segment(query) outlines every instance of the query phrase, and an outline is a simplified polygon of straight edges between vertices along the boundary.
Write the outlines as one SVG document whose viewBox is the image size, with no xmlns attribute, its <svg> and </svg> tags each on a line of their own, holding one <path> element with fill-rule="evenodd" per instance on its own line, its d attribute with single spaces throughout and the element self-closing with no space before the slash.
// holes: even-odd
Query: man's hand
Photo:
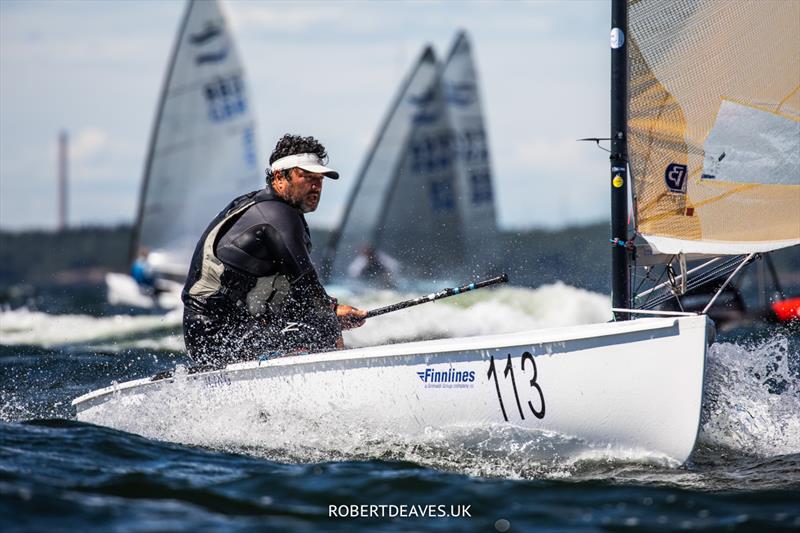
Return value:
<svg viewBox="0 0 800 533">
<path fill-rule="evenodd" d="M 347 305 L 337 305 L 335 311 L 338 320 L 340 325 L 343 330 L 356 328 L 362 326 L 365 322 L 367 312 Z"/>
</svg>

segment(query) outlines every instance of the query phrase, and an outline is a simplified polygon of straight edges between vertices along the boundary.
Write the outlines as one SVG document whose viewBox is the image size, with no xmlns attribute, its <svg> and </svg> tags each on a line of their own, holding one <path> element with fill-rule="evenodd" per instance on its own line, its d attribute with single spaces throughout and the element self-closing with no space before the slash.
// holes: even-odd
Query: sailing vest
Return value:
<svg viewBox="0 0 800 533">
<path fill-rule="evenodd" d="M 196 313 L 213 317 L 221 317 L 234 312 L 239 313 L 246 295 L 257 284 L 257 278 L 246 273 L 229 268 L 216 256 L 215 247 L 224 229 L 228 229 L 243 212 L 258 202 L 275 200 L 269 191 L 262 190 L 249 193 L 235 199 L 211 222 L 202 236 L 194 252 L 182 297 L 186 309 Z"/>
</svg>

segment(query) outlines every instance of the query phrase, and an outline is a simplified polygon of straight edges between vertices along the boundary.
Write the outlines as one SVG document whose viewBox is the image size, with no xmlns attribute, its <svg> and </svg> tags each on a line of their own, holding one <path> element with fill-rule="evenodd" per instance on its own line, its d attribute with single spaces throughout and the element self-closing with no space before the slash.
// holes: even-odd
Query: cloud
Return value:
<svg viewBox="0 0 800 533">
<path fill-rule="evenodd" d="M 72 67 L 105 66 L 112 68 L 116 66 L 150 61 L 150 55 L 161 54 L 174 38 L 174 30 L 181 7 L 177 2 L 153 2 L 148 8 L 151 22 L 144 24 L 135 22 L 143 17 L 142 8 L 137 2 L 115 2 L 114 7 L 96 2 L 28 2 L 16 4 L 17 9 L 3 9 L 0 53 L 4 62 L 12 61 L 36 67 L 68 64 Z M 6 6 L 10 2 L 0 0 L 0 6 Z"/>
<path fill-rule="evenodd" d="M 332 6 L 328 4 L 284 4 L 238 3 L 235 9 L 226 9 L 225 13 L 236 31 L 251 31 L 279 33 L 303 33 L 308 32 L 318 27 L 340 27 L 348 20 L 347 11 L 343 5 Z"/>
<path fill-rule="evenodd" d="M 520 34 L 535 35 L 552 33 L 557 26 L 554 14 L 564 10 L 555 2 L 539 1 L 532 4 L 520 3 L 506 3 L 500 7 L 490 2 L 423 1 L 402 3 L 394 2 L 337 2 L 230 2 L 225 12 L 237 34 L 244 33 L 267 40 L 274 34 L 298 36 L 303 34 L 312 42 L 328 41 L 333 38 L 349 41 L 369 36 L 370 41 L 395 41 L 399 38 L 411 38 L 437 42 L 449 40 L 452 32 L 459 28 L 473 28 L 484 27 L 503 32 L 507 38 L 518 39 Z"/>
<path fill-rule="evenodd" d="M 99 128 L 90 127 L 80 130 L 75 136 L 75 140 L 71 143 L 70 152 L 73 158 L 77 161 L 81 161 L 97 157 L 102 151 L 107 149 L 109 144 L 109 138 L 107 133 Z"/>
</svg>

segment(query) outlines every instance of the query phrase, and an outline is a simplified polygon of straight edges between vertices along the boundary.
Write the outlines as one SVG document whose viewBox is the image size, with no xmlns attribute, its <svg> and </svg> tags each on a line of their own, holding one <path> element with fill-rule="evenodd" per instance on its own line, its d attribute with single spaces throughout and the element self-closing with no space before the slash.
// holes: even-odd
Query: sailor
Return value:
<svg viewBox="0 0 800 533">
<path fill-rule="evenodd" d="M 372 245 L 366 244 L 361 249 L 358 256 L 352 261 L 348 267 L 348 274 L 351 278 L 360 279 L 369 282 L 374 282 L 389 288 L 397 288 L 396 280 L 399 269 L 399 262 L 388 254 L 380 250 L 375 249 Z"/>
<path fill-rule="evenodd" d="M 136 259 L 131 266 L 131 276 L 136 282 L 143 293 L 151 295 L 155 294 L 155 277 L 151 266 L 148 260 L 149 252 L 148 248 L 142 247 L 139 251 Z"/>
<path fill-rule="evenodd" d="M 328 350 L 343 346 L 341 330 L 363 325 L 366 312 L 340 304 L 326 293 L 309 256 L 311 245 L 309 229 L 303 214 L 316 210 L 320 200 L 324 178 L 338 179 L 338 172 L 325 166 L 327 158 L 325 147 L 314 138 L 286 134 L 278 142 L 270 157 L 266 188 L 237 197 L 213 219 L 197 244 L 182 295 L 184 306 L 183 326 L 187 352 L 198 364 L 217 367 L 270 354 Z"/>
</svg>

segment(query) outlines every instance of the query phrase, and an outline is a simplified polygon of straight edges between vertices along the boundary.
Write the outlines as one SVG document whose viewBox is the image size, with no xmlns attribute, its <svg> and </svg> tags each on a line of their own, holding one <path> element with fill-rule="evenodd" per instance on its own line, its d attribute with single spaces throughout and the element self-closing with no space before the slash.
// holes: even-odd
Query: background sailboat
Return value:
<svg viewBox="0 0 800 533">
<path fill-rule="evenodd" d="M 157 278 L 173 280 L 180 284 L 185 277 L 196 241 L 208 222 L 232 198 L 244 191 L 255 189 L 262 185 L 257 160 L 257 146 L 254 115 L 243 66 L 237 52 L 232 34 L 218 2 L 191 0 L 188 4 L 169 63 L 155 119 L 146 161 L 137 217 L 130 252 L 131 262 L 144 247 L 149 250 L 148 261 Z M 131 278 L 109 275 L 109 299 L 129 303 L 147 303 L 149 298 L 142 299 Z M 177 304 L 174 293 L 163 305 Z"/>
<path fill-rule="evenodd" d="M 403 278 L 416 280 L 445 279 L 490 271 L 497 234 L 487 136 L 481 109 L 478 80 L 467 35 L 462 32 L 457 35 L 444 66 L 437 61 L 432 48 L 427 47 L 403 85 L 369 153 L 347 206 L 342 222 L 330 241 L 323 261 L 328 279 L 346 279 L 349 264 L 366 253 L 381 252 L 399 260 Z"/>
</svg>

